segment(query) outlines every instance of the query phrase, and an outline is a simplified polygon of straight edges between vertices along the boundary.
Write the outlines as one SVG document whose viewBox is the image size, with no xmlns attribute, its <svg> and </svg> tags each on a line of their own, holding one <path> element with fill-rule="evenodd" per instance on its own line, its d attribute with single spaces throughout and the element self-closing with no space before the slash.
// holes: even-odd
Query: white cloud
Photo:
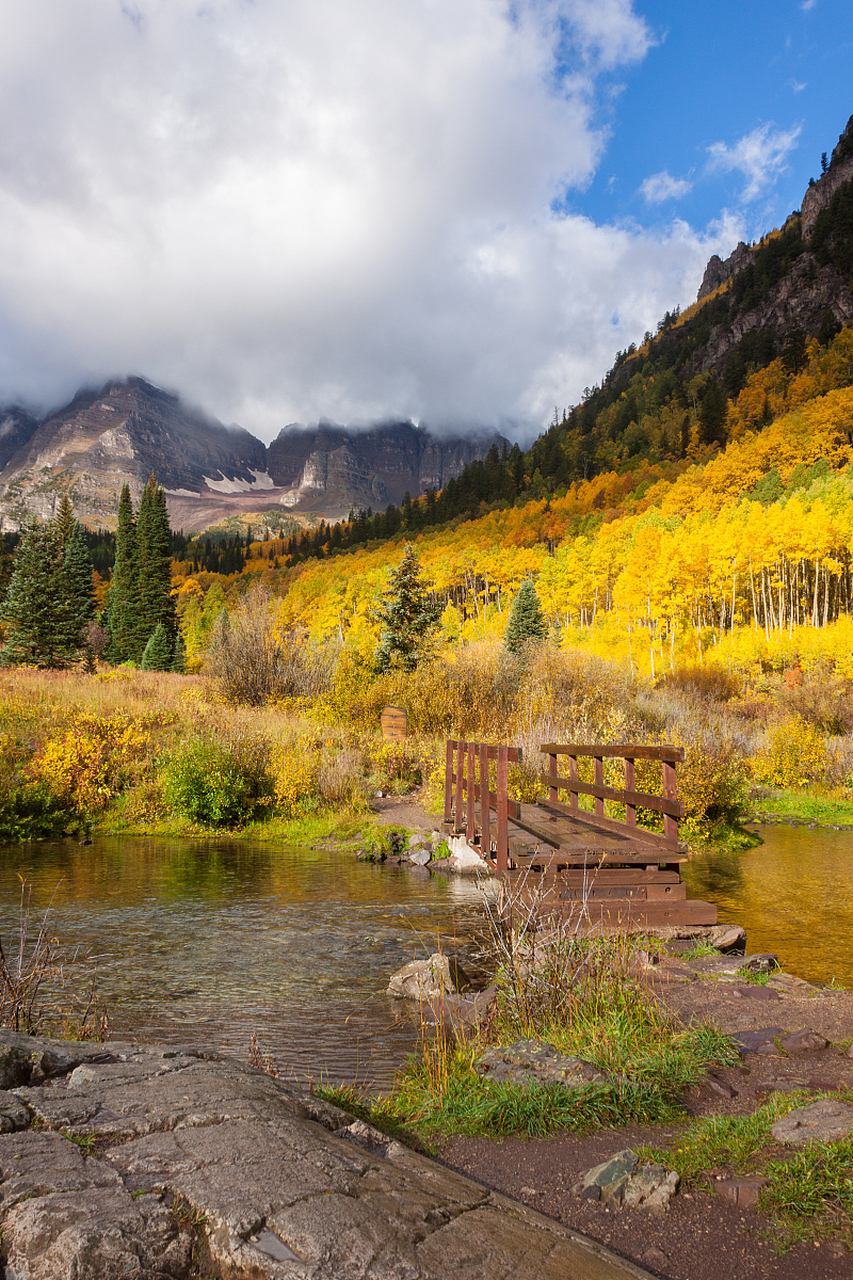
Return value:
<svg viewBox="0 0 853 1280">
<path fill-rule="evenodd" d="M 802 0 L 800 7 L 803 12 L 808 12 L 815 8 L 818 0 Z"/>
<path fill-rule="evenodd" d="M 678 179 L 673 177 L 666 170 L 646 178 L 640 186 L 640 192 L 647 203 L 652 204 L 662 203 L 668 200 L 680 198 L 692 190 L 692 183 L 687 179 Z"/>
<path fill-rule="evenodd" d="M 746 181 L 741 198 L 747 202 L 756 199 L 775 179 L 784 167 L 789 153 L 796 145 L 801 129 L 797 127 L 787 131 L 776 130 L 769 124 L 756 127 L 730 147 L 720 141 L 709 147 L 709 169 L 713 171 L 740 172 Z"/>
<path fill-rule="evenodd" d="M 793 79 L 790 83 L 790 87 L 794 93 L 801 93 L 807 86 L 807 82 L 799 82 Z"/>
<path fill-rule="evenodd" d="M 0 241 L 0 404 L 15 396 L 56 404 L 85 382 L 134 371 L 181 391 L 219 415 L 269 437 L 288 420 L 405 414 L 435 422 L 514 420 L 537 424 L 605 370 L 614 354 L 696 287 L 708 253 L 731 248 L 728 226 L 703 239 L 680 225 L 664 237 L 553 214 L 554 198 L 591 178 L 604 146 L 596 109 L 602 78 L 643 56 L 652 38 L 628 0 L 492 0 L 209 0 L 74 0 L 7 0 L 0 23 Z"/>
</svg>

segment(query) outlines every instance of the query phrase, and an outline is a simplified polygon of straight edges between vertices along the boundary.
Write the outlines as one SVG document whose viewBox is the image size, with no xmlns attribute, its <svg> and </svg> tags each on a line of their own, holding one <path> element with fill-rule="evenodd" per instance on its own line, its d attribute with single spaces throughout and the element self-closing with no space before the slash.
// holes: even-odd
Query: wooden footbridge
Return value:
<svg viewBox="0 0 853 1280">
<path fill-rule="evenodd" d="M 547 793 L 534 803 L 522 803 L 509 796 L 509 765 L 522 762 L 521 748 L 448 739 L 446 749 L 444 825 L 448 834 L 464 834 L 508 888 L 508 899 L 550 918 L 576 922 L 583 927 L 626 925 L 716 925 L 717 907 L 701 900 L 688 899 L 678 868 L 687 858 L 686 846 L 678 840 L 678 825 L 685 812 L 676 795 L 676 768 L 684 759 L 684 749 L 675 746 L 550 744 L 541 746 L 543 768 L 538 775 Z M 636 790 L 636 761 L 660 762 L 662 777 L 660 794 Z M 624 787 L 605 786 L 605 760 L 623 760 Z M 662 815 L 662 832 L 637 823 L 637 810 Z M 592 760 L 592 781 L 580 780 L 579 761 Z M 624 818 L 607 815 L 604 802 L 623 808 Z M 593 809 L 581 808 L 580 797 L 591 797 Z"/>
</svg>

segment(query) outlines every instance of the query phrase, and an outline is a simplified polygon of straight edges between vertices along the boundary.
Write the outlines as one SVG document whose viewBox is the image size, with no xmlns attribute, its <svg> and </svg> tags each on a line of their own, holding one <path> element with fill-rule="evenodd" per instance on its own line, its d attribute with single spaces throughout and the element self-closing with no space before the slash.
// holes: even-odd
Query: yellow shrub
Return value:
<svg viewBox="0 0 853 1280">
<path fill-rule="evenodd" d="M 734 822 L 738 819 L 746 803 L 749 767 L 741 749 L 732 741 L 712 730 L 693 737 L 682 736 L 676 733 L 671 735 L 672 744 L 685 747 L 685 762 L 677 766 L 677 798 L 685 804 L 686 830 L 702 831 L 710 823 L 722 821 Z"/>
<path fill-rule="evenodd" d="M 291 742 L 281 744 L 273 749 L 270 762 L 276 803 L 283 817 L 294 818 L 316 809 L 320 802 L 318 788 L 320 764 L 319 750 L 311 750 L 307 743 L 297 739 Z"/>
<path fill-rule="evenodd" d="M 819 731 L 798 717 L 794 716 L 781 723 L 770 732 L 767 749 L 754 756 L 751 763 L 754 776 L 759 783 L 779 788 L 801 787 L 825 779 L 828 762 L 826 744 Z"/>
<path fill-rule="evenodd" d="M 380 741 L 372 745 L 369 750 L 370 762 L 382 788 L 398 792 L 410 791 L 422 781 L 422 746 L 414 739 L 408 738 L 403 740 L 389 741 Z"/>
<path fill-rule="evenodd" d="M 147 756 L 150 750 L 150 735 L 142 725 L 123 714 L 102 718 L 86 713 L 79 713 L 71 727 L 47 738 L 35 755 L 27 770 L 30 777 L 45 784 L 54 796 L 79 813 L 89 815 L 103 809 L 123 782 L 125 769 L 131 762 Z"/>
</svg>

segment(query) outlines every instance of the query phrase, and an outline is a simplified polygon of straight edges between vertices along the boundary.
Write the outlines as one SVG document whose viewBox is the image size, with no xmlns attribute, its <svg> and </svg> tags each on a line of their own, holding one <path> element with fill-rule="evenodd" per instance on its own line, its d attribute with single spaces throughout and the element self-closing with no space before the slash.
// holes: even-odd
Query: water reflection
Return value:
<svg viewBox="0 0 853 1280">
<path fill-rule="evenodd" d="M 352 856 L 317 851 L 277 849 L 241 840 L 186 841 L 127 838 L 98 840 L 85 848 L 70 842 L 0 848 L 0 930 L 5 938 L 16 924 L 21 875 L 33 884 L 33 905 L 46 906 L 61 879 L 56 930 L 64 942 L 83 945 L 98 956 L 99 986 L 109 1003 L 114 1031 L 173 1041 L 203 1036 L 207 1042 L 245 1055 L 254 1030 L 276 1060 L 302 1078 L 370 1079 L 382 1088 L 416 1041 L 413 1023 L 385 993 L 389 974 L 414 956 L 434 950 L 437 938 L 469 937 L 482 915 L 482 899 L 474 883 L 355 863 Z"/>
<path fill-rule="evenodd" d="M 711 852 L 691 860 L 682 870 L 689 894 L 718 904 L 720 919 L 741 925 L 746 929 L 748 949 L 774 951 L 785 969 L 804 978 L 824 982 L 837 981 L 853 987 L 853 831 L 812 830 L 784 825 L 763 825 L 755 829 L 764 842 L 754 848 L 733 853 Z"/>
</svg>

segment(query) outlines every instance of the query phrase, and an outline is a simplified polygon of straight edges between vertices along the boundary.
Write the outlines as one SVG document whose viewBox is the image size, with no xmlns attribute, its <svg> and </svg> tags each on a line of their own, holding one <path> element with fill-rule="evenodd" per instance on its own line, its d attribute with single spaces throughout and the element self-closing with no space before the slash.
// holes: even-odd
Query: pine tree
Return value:
<svg viewBox="0 0 853 1280">
<path fill-rule="evenodd" d="M 73 529 L 77 522 L 75 518 L 72 505 L 67 494 L 63 494 L 59 507 L 54 518 L 56 524 L 60 532 L 63 546 L 66 546 Z"/>
<path fill-rule="evenodd" d="M 138 661 L 143 651 L 138 636 L 138 622 L 140 609 L 136 546 L 136 527 L 129 487 L 126 483 L 122 489 L 119 502 L 116 535 L 116 549 L 112 580 L 108 601 L 108 629 L 111 637 L 108 653 L 111 662 Z"/>
<path fill-rule="evenodd" d="M 186 651 L 182 635 L 179 630 L 176 636 L 172 661 L 170 669 L 172 672 L 184 674 L 186 666 Z"/>
<path fill-rule="evenodd" d="M 162 623 L 158 622 L 147 643 L 141 659 L 141 666 L 142 670 L 163 671 L 168 671 L 172 669 L 173 655 L 173 645 L 169 634 Z"/>
<path fill-rule="evenodd" d="M 389 576 L 388 584 L 376 616 L 383 628 L 375 657 L 375 670 L 380 673 L 394 667 L 410 672 L 427 656 L 430 633 L 435 629 L 441 610 L 440 604 L 429 596 L 431 584 L 422 579 L 420 564 L 412 547 L 407 542 L 402 562 Z"/>
<path fill-rule="evenodd" d="M 547 625 L 533 581 L 527 578 L 521 585 L 513 601 L 505 635 L 505 647 L 513 654 L 520 655 L 527 642 L 544 640 L 547 635 Z"/>
<path fill-rule="evenodd" d="M 91 558 L 82 527 L 75 519 L 65 542 L 64 565 L 68 605 L 76 624 L 77 633 L 82 646 L 84 633 L 87 623 L 94 618 L 94 595 L 93 570 Z M 61 538 L 63 535 L 63 525 L 57 518 L 57 527 Z"/>
<path fill-rule="evenodd" d="M 144 647 L 158 625 L 162 624 L 171 638 L 175 632 L 175 612 L 171 589 L 171 537 L 166 506 L 165 490 L 158 485 L 153 472 L 143 490 L 136 527 L 137 567 L 139 590 L 138 640 L 140 647 Z"/>
<path fill-rule="evenodd" d="M 5 661 L 12 664 L 28 664 L 43 668 L 62 669 L 78 659 L 82 645 L 82 634 L 69 592 L 61 532 L 56 522 L 45 525 L 33 526 L 26 531 L 16 552 L 14 568 L 2 610 L 2 616 L 6 629 Z"/>
</svg>

